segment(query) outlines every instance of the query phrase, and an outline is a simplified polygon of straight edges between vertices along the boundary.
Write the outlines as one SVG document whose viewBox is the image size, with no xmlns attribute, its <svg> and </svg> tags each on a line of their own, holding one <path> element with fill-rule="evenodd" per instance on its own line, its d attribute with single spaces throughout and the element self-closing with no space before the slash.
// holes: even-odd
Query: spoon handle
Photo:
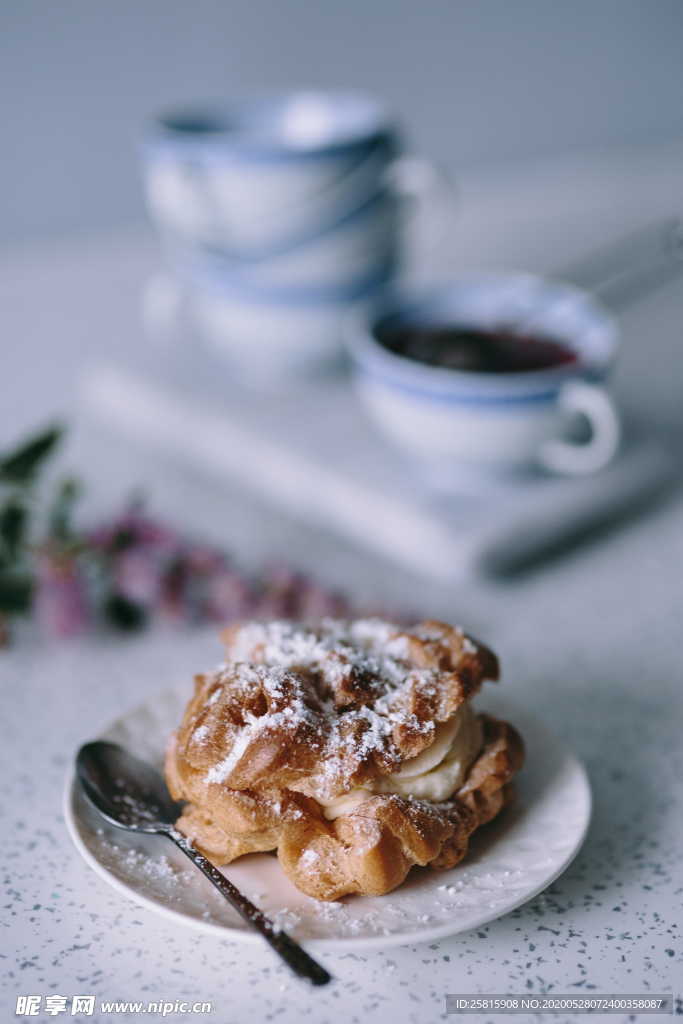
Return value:
<svg viewBox="0 0 683 1024">
<path fill-rule="evenodd" d="M 282 931 L 232 884 L 209 860 L 191 846 L 185 837 L 173 830 L 169 830 L 166 834 L 176 845 L 202 872 L 237 911 L 244 920 L 258 931 L 287 965 L 299 976 L 307 979 L 315 985 L 326 985 L 331 979 L 331 975 L 305 952 L 295 941 Z"/>
</svg>

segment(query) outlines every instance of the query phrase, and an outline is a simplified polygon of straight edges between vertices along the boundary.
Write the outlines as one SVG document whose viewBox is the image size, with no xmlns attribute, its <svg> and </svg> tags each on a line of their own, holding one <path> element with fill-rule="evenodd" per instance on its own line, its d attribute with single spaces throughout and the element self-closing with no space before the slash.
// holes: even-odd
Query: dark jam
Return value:
<svg viewBox="0 0 683 1024">
<path fill-rule="evenodd" d="M 480 373 L 517 373 L 546 369 L 576 362 L 576 354 L 571 348 L 551 338 L 517 333 L 508 329 L 486 329 L 441 325 L 416 325 L 403 323 L 378 327 L 376 337 L 385 348 L 399 355 L 431 366 Z"/>
</svg>

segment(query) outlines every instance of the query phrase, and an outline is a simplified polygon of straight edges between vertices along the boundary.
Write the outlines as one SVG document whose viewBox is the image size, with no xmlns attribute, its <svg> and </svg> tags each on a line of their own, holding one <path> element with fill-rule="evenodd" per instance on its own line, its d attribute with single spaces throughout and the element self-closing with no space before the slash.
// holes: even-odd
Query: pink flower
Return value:
<svg viewBox="0 0 683 1024">
<path fill-rule="evenodd" d="M 285 565 L 277 563 L 272 565 L 263 572 L 255 613 L 258 617 L 267 618 L 317 619 L 329 616 L 342 616 L 349 613 L 349 605 L 338 593 L 327 589 L 302 572 L 298 572 Z"/>
<path fill-rule="evenodd" d="M 162 561 L 156 552 L 143 548 L 134 547 L 124 551 L 114 560 L 113 577 L 115 590 L 136 603 L 148 606 L 154 605 L 158 602 L 161 589 Z"/>
<path fill-rule="evenodd" d="M 214 573 L 208 581 L 206 610 L 208 618 L 214 621 L 226 624 L 236 620 L 249 617 L 253 611 L 254 603 L 254 595 L 250 586 L 246 579 L 233 569 L 226 566 Z"/>
<path fill-rule="evenodd" d="M 300 596 L 298 615 L 302 620 L 318 620 L 326 617 L 337 618 L 342 618 L 349 615 L 349 607 L 348 603 L 341 594 L 324 588 L 312 580 Z"/>
<path fill-rule="evenodd" d="M 128 548 L 140 546 L 150 547 L 168 553 L 176 549 L 182 543 L 180 535 L 170 528 L 146 517 L 138 509 L 131 509 L 108 524 L 104 524 L 89 533 L 87 540 L 90 546 L 105 553 L 114 555 Z"/>
<path fill-rule="evenodd" d="M 76 558 L 65 555 L 55 555 L 48 552 L 42 552 L 37 555 L 36 566 L 36 590 L 34 600 L 34 609 L 39 626 L 49 635 L 55 637 L 67 637 L 84 631 L 90 623 L 90 614 L 87 601 L 85 583 Z"/>
</svg>

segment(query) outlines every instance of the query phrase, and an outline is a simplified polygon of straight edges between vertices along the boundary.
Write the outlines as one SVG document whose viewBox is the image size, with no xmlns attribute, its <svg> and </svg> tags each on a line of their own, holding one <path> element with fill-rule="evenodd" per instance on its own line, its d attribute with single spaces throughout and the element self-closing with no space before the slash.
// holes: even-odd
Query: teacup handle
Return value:
<svg viewBox="0 0 683 1024">
<path fill-rule="evenodd" d="M 612 400 L 602 386 L 582 381 L 569 381 L 563 385 L 558 400 L 561 410 L 570 415 L 580 416 L 587 421 L 592 433 L 587 442 L 573 442 L 566 439 L 556 438 L 544 442 L 539 453 L 540 462 L 546 468 L 557 473 L 569 475 L 588 474 L 600 470 L 610 462 L 618 449 L 621 435 L 620 421 Z"/>
</svg>

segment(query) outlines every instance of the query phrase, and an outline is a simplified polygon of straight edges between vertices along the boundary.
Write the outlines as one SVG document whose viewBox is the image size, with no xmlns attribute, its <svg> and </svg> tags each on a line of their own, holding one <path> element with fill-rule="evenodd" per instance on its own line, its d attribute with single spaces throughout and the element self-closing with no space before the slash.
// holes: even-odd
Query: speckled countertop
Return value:
<svg viewBox="0 0 683 1024">
<path fill-rule="evenodd" d="M 378 953 L 325 954 L 324 960 L 338 980 L 324 991 L 304 989 L 258 947 L 239 947 L 174 925 L 126 901 L 91 872 L 69 842 L 60 807 L 65 774 L 76 746 L 141 698 L 217 660 L 219 648 L 212 635 L 151 633 L 126 643 L 103 638 L 55 647 L 40 646 L 28 636 L 0 659 L 3 739 L 0 748 L 2 837 L 2 1019 L 13 1019 L 17 994 L 92 994 L 105 999 L 212 1000 L 220 1024 L 256 1021 L 426 1022 L 444 1018 L 444 994 L 480 992 L 679 992 L 683 989 L 683 806 L 681 631 L 683 627 L 683 502 L 676 496 L 608 537 L 541 571 L 512 583 L 461 588 L 455 593 L 425 584 L 326 535 L 277 516 L 234 489 L 209 485 L 184 469 L 117 446 L 116 440 L 79 421 L 66 457 L 92 479 L 91 504 L 106 507 L 136 480 L 145 479 L 158 507 L 222 538 L 251 562 L 278 550 L 369 597 L 406 595 L 406 604 L 442 617 L 459 619 L 490 641 L 503 657 L 504 684 L 571 745 L 587 764 L 595 796 L 594 818 L 586 844 L 569 870 L 550 889 L 519 910 L 477 931 L 442 941 Z M 1 409 L 3 434 L 8 438 L 53 409 L 69 409 L 73 369 L 90 349 L 102 307 L 96 288 L 125 257 L 126 274 L 140 274 L 152 261 L 149 243 L 136 233 L 83 240 L 4 258 L 0 299 L 9 336 L 24 339 L 10 355 L 15 386 Z M 655 370 L 667 358 L 679 361 L 683 295 L 674 283 L 633 310 L 625 324 L 628 345 L 616 386 L 634 418 L 647 416 L 681 445 L 680 379 Z M 45 339 L 49 330 L 60 338 L 59 360 Z M 528 238 L 529 265 L 533 265 L 535 236 Z M 102 344 L 111 343 L 112 326 L 105 326 Z M 127 330 L 127 313 L 115 328 L 122 335 Z M 32 302 L 33 288 L 41 288 L 41 303 Z M 173 1014 L 166 1020 L 203 1019 Z"/>
</svg>

